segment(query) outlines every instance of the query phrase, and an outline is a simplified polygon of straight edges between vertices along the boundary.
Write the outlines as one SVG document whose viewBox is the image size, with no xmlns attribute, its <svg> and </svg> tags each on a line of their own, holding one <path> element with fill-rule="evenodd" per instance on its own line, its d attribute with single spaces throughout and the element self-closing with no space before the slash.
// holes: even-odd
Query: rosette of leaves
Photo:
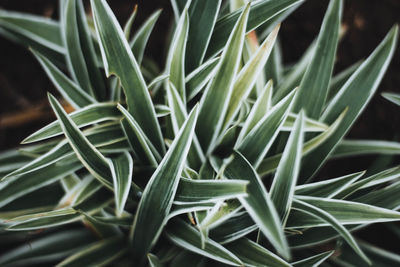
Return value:
<svg viewBox="0 0 400 267">
<path fill-rule="evenodd" d="M 389 266 L 399 265 L 399 256 L 353 237 L 353 233 L 373 223 L 399 221 L 400 168 L 395 167 L 378 172 L 364 171 L 320 180 L 318 171 L 323 164 L 338 157 L 371 154 L 400 154 L 400 144 L 387 141 L 345 139 L 346 134 L 373 96 L 392 58 L 397 39 L 397 25 L 393 28 L 366 60 L 332 77 L 342 12 L 342 0 L 331 0 L 317 38 L 297 64 L 283 67 L 277 38 L 280 22 L 301 4 L 301 0 L 261 0 L 244 3 L 240 1 L 172 1 L 175 16 L 165 64 L 159 66 L 143 54 L 160 12 L 155 12 L 138 28 L 134 23 L 136 8 L 126 25 L 121 26 L 105 0 L 91 0 L 92 15 L 87 16 L 81 1 L 61 0 L 60 21 L 0 10 L 0 30 L 3 35 L 30 49 L 61 95 L 76 110 L 67 114 L 58 100 L 49 94 L 49 101 L 57 119 L 26 138 L 18 150 L 4 152 L 0 157 L 2 179 L 0 185 L 0 239 L 2 250 L 0 266 L 50 265 L 65 266 L 226 266 L 351 266 L 363 266 L 371 263 Z"/>
</svg>

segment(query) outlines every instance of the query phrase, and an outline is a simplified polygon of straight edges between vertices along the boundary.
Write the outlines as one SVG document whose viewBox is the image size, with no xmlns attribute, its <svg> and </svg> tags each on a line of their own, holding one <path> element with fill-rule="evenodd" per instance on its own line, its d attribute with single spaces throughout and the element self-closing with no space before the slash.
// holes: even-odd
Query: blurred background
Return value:
<svg viewBox="0 0 400 267">
<path fill-rule="evenodd" d="M 47 103 L 46 92 L 56 93 L 53 86 L 38 63 L 27 50 L 0 36 L 0 151 L 17 147 L 22 139 L 54 119 L 54 116 Z M 400 22 L 400 0 L 347 0 L 345 3 L 342 24 L 346 31 L 338 49 L 335 73 L 368 56 L 378 44 L 393 25 Z M 398 47 L 388 71 L 385 75 L 377 93 L 349 134 L 350 137 L 361 139 L 376 139 L 396 141 L 400 141 L 400 108 L 380 97 L 381 92 L 388 91 L 400 93 L 400 47 Z M 308 0 L 293 13 L 282 25 L 279 35 L 282 47 L 284 62 L 288 64 L 297 60 L 301 56 L 318 33 L 322 19 L 329 1 L 325 0 Z M 133 28 L 137 27 L 156 9 L 162 8 L 163 12 L 151 37 L 145 54 L 158 62 L 164 62 L 166 49 L 164 45 L 173 16 L 173 12 L 168 0 L 135 1 L 121 0 L 108 0 L 110 5 L 123 25 L 131 13 L 134 5 L 138 3 L 138 12 Z M 332 177 L 350 172 L 363 170 L 368 168 L 378 161 L 388 165 L 399 164 L 399 158 L 370 156 L 360 158 L 355 161 L 343 159 L 328 163 L 320 174 L 320 178 Z M 8 10 L 31 13 L 58 19 L 58 1 L 50 0 L 0 0 L 0 8 Z M 390 237 L 388 233 L 377 226 L 377 231 L 369 231 L 365 233 L 360 233 L 366 240 L 400 253 L 400 248 L 391 247 L 386 240 Z M 84 1 L 87 6 L 89 13 L 88 1 Z"/>
</svg>

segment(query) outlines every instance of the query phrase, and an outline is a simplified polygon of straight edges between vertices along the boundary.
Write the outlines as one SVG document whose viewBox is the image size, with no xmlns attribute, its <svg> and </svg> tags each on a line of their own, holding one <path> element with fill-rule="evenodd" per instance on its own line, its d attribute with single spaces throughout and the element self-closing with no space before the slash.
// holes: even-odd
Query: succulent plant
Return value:
<svg viewBox="0 0 400 267">
<path fill-rule="evenodd" d="M 155 12 L 130 36 L 137 9 L 122 28 L 105 0 L 91 0 L 92 16 L 87 17 L 81 0 L 61 0 L 60 5 L 60 21 L 0 10 L 0 33 L 29 48 L 62 96 L 75 110 L 68 114 L 55 96 L 49 95 L 49 101 L 57 119 L 26 138 L 18 150 L 4 152 L 0 157 L 0 222 L 1 266 L 51 265 L 64 266 L 221 266 L 364 266 L 372 262 L 381 266 L 394 266 L 400 262 L 399 256 L 355 238 L 352 233 L 373 223 L 399 221 L 400 167 L 395 167 L 374 173 L 362 171 L 335 178 L 321 179 L 318 172 L 326 162 L 341 157 L 368 154 L 399 154 L 400 144 L 388 141 L 344 139 L 347 133 L 375 93 L 393 55 L 399 28 L 394 27 L 366 60 L 332 77 L 339 36 L 342 7 L 342 0 L 331 0 L 318 37 L 296 65 L 282 66 L 277 38 L 281 21 L 304 1 L 297 0 L 220 1 L 172 0 L 175 17 L 165 64 L 160 66 L 144 55 L 145 48 L 160 11 Z M 398 95 L 384 95 L 398 103 Z"/>
</svg>

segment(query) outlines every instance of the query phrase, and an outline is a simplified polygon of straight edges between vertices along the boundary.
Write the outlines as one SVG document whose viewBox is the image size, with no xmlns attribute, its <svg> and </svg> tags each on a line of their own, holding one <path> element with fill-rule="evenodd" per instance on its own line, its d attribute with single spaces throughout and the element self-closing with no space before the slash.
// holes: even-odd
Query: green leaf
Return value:
<svg viewBox="0 0 400 267">
<path fill-rule="evenodd" d="M 0 26 L 4 28 L 13 32 L 16 32 L 24 37 L 37 43 L 60 53 L 64 53 L 65 50 L 63 46 L 60 31 L 60 27 L 59 23 L 50 19 L 38 16 L 23 13 L 6 11 L 7 10 L 0 10 Z"/>
<path fill-rule="evenodd" d="M 284 76 L 280 84 L 278 84 L 276 92 L 273 97 L 273 103 L 277 103 L 279 101 L 287 95 L 296 87 L 300 84 L 301 80 L 304 75 L 313 55 L 316 48 L 316 41 L 314 40 L 307 49 L 303 55 L 297 63 L 290 69 L 289 73 Z"/>
<path fill-rule="evenodd" d="M 56 99 L 49 93 L 49 101 L 60 123 L 64 133 L 70 144 L 72 148 L 76 154 L 78 158 L 94 177 L 98 179 L 101 183 L 108 187 L 108 188 L 113 189 L 111 178 L 111 172 L 109 164 L 107 160 L 89 141 L 82 133 L 75 124 L 68 116 Z"/>
<path fill-rule="evenodd" d="M 121 118 L 115 103 L 96 103 L 84 107 L 69 114 L 70 117 L 76 125 L 80 128 L 90 125 L 99 123 L 105 121 L 114 120 L 118 120 Z M 62 129 L 58 121 L 54 121 L 29 136 L 22 141 L 22 144 L 26 144 L 39 141 L 60 135 L 63 133 Z"/>
<path fill-rule="evenodd" d="M 186 59 L 185 63 L 186 67 L 186 71 L 190 72 L 199 66 L 202 62 L 204 58 L 206 50 L 212 34 L 220 8 L 221 4 L 221 0 L 211 1 L 196 0 L 192 0 L 189 9 L 189 13 L 190 23 L 189 32 L 186 51 Z"/>
<path fill-rule="evenodd" d="M 205 241 L 205 245 L 203 250 L 201 247 L 200 232 L 196 231 L 194 227 L 192 227 L 180 220 L 175 220 L 169 224 L 166 233 L 168 239 L 178 246 L 197 254 L 199 254 L 220 262 L 235 266 L 242 266 L 243 264 L 240 259 L 228 250 L 216 242 L 208 238 Z"/>
<path fill-rule="evenodd" d="M 158 19 L 161 13 L 161 10 L 158 10 L 152 14 L 143 24 L 137 31 L 133 37 L 132 40 L 129 45 L 130 45 L 132 51 L 134 56 L 138 63 L 140 65 L 142 61 L 144 52 L 149 38 L 154 26 Z"/>
<path fill-rule="evenodd" d="M 237 213 L 232 216 L 229 220 L 223 222 L 215 228 L 210 230 L 209 235 L 212 239 L 217 241 L 222 244 L 229 243 L 239 239 L 254 231 L 258 229 L 257 225 L 256 225 L 250 216 L 245 212 L 240 212 L 242 213 Z"/>
<path fill-rule="evenodd" d="M 303 109 L 308 117 L 316 119 L 318 120 L 324 107 L 329 87 L 330 80 L 332 75 L 333 69 L 339 37 L 339 33 L 342 10 L 342 0 L 334 0 L 331 1 L 323 21 L 316 45 L 316 49 L 309 65 L 303 77 L 298 90 L 298 96 L 293 107 L 293 111 L 297 112 Z"/>
<path fill-rule="evenodd" d="M 101 72 L 98 61 L 99 61 L 98 56 L 95 49 L 92 36 L 90 31 L 84 6 L 82 1 L 77 1 L 77 20 L 79 33 L 79 37 L 81 48 L 83 53 L 89 76 L 90 82 L 92 86 L 94 92 L 94 96 L 99 100 L 107 100 L 107 89 L 104 80 L 104 78 Z"/>
<path fill-rule="evenodd" d="M 93 12 L 97 35 L 99 40 L 103 61 L 107 76 L 114 74 L 119 77 L 122 86 L 124 90 L 129 111 L 135 119 L 156 148 L 160 154 L 164 154 L 165 149 L 159 124 L 158 124 L 153 104 L 145 82 L 138 65 L 126 40 L 116 18 L 107 4 L 105 0 L 97 1 L 92 0 L 91 4 Z M 111 43 L 109 40 L 113 40 Z"/>
<path fill-rule="evenodd" d="M 192 253 L 186 250 L 183 250 L 171 261 L 170 266 L 179 267 L 186 267 L 189 261 L 191 264 L 191 266 L 196 267 L 203 267 L 207 266 L 205 264 L 206 258 L 200 255 Z"/>
<path fill-rule="evenodd" d="M 103 189 L 93 194 L 85 200 L 71 208 L 68 207 L 49 211 L 40 213 L 31 214 L 24 216 L 14 218 L 9 222 L 13 224 L 6 230 L 15 231 L 23 231 L 34 230 L 58 226 L 67 224 L 75 222 L 81 220 L 83 217 L 81 210 L 90 214 L 95 213 L 105 207 L 103 206 L 109 205 L 112 200 L 113 199 L 109 198 L 110 194 L 107 190 Z"/>
<path fill-rule="evenodd" d="M 47 262 L 54 262 L 54 260 L 62 259 L 90 244 L 94 240 L 93 236 L 89 231 L 69 229 L 70 230 L 53 233 L 39 238 L 5 252 L 0 258 L 0 264 L 2 265 L 13 264 L 21 266 L 25 266 L 33 263 L 38 264 L 44 264 Z"/>
<path fill-rule="evenodd" d="M 77 108 L 86 106 L 92 104 L 97 101 L 84 91 L 76 84 L 72 81 L 64 74 L 52 63 L 46 58 L 37 51 L 32 50 L 32 52 L 43 68 L 47 74 L 62 96 L 72 105 Z"/>
<path fill-rule="evenodd" d="M 39 156 L 35 159 L 6 175 L 2 180 L 7 179 L 11 177 L 20 175 L 31 172 L 35 170 L 43 168 L 53 163 L 58 162 L 62 160 L 73 160 L 76 158 L 75 154 L 68 141 L 69 140 L 63 140 L 56 145 L 47 152 Z M 100 131 L 85 131 L 86 136 L 90 143 L 102 150 L 108 147 L 108 145 L 122 143 L 122 145 L 124 140 L 122 131 L 118 128 L 111 127 Z"/>
<path fill-rule="evenodd" d="M 8 230 L 13 231 L 22 231 L 33 230 L 61 225 L 73 222 L 79 220 L 80 214 L 72 208 L 66 208 L 40 213 L 32 214 L 20 217 L 15 218 L 11 221 L 15 223 L 8 228 Z"/>
<path fill-rule="evenodd" d="M 360 240 L 357 240 L 360 246 L 371 260 L 373 264 L 373 266 L 386 267 L 396 266 L 400 264 L 400 256 L 397 254 Z M 354 256 L 345 246 L 343 249 L 341 249 L 342 252 L 339 258 L 332 260 L 336 263 L 343 264 L 351 264 L 352 266 L 356 266 L 365 267 L 370 265 L 360 262 L 359 258 Z"/>
<path fill-rule="evenodd" d="M 272 107 L 271 101 L 273 89 L 273 83 L 271 79 L 265 86 L 258 97 L 244 123 L 236 142 L 241 142 L 243 139 L 254 127 Z"/>
<path fill-rule="evenodd" d="M 248 186 L 248 181 L 240 180 L 194 180 L 183 178 L 181 178 L 179 184 L 174 202 L 175 206 L 181 203 L 185 204 L 193 202 L 204 202 L 217 201 L 247 196 L 246 189 L 247 184 Z"/>
<path fill-rule="evenodd" d="M 160 260 L 156 255 L 149 253 L 148 252 L 147 257 L 149 262 L 149 266 L 152 267 L 160 267 L 164 266 Z"/>
<path fill-rule="evenodd" d="M 244 262 L 246 266 L 256 267 L 261 266 L 277 267 L 281 267 L 285 266 L 287 267 L 291 266 L 291 265 L 260 245 L 246 238 L 242 238 L 234 242 L 229 243 L 226 247 L 236 255 Z"/>
<path fill-rule="evenodd" d="M 215 74 L 220 58 L 216 57 L 209 60 L 204 63 L 187 75 L 185 80 L 186 84 L 187 97 L 188 101 L 192 100 L 204 87 L 211 79 Z"/>
<path fill-rule="evenodd" d="M 265 236 L 282 256 L 289 257 L 289 252 L 284 234 L 279 221 L 279 216 L 263 184 L 253 168 L 246 158 L 236 151 L 233 159 L 226 168 L 224 173 L 228 179 L 244 179 L 249 181 L 249 185 L 247 187 L 248 196 L 239 198 L 240 201 L 259 228 Z"/>
<path fill-rule="evenodd" d="M 183 102 L 178 92 L 172 83 L 169 82 L 167 85 L 167 98 L 168 104 L 171 110 L 171 120 L 175 136 L 179 131 L 179 129 L 183 124 L 187 117 L 186 107 Z M 191 167 L 197 170 L 205 160 L 204 154 L 202 150 L 198 140 L 196 136 L 194 136 L 193 144 L 189 151 L 188 158 L 188 162 Z"/>
<path fill-rule="evenodd" d="M 169 47 L 166 66 L 166 72 L 169 76 L 169 79 L 178 91 L 181 98 L 184 103 L 186 103 L 185 75 L 185 60 L 186 46 L 188 35 L 189 24 L 188 7 L 185 7 L 182 13 L 175 30 L 170 47 Z"/>
<path fill-rule="evenodd" d="M 350 186 L 361 177 L 365 174 L 365 171 L 359 172 L 343 176 L 336 178 L 323 180 L 323 181 L 306 184 L 298 186 L 296 188 L 295 194 L 297 195 L 312 196 L 328 198 L 339 197 L 336 195 L 340 194 Z"/>
<path fill-rule="evenodd" d="M 126 253 L 127 249 L 127 245 L 125 240 L 124 240 L 119 237 L 103 240 L 99 241 L 83 250 L 67 258 L 60 263 L 56 265 L 57 267 L 78 266 L 105 266 L 109 264 L 116 259 Z"/>
<path fill-rule="evenodd" d="M 124 34 L 127 40 L 131 39 L 130 38 L 131 31 L 133 23 L 135 20 L 137 13 L 138 6 L 136 3 L 135 5 L 132 12 L 124 26 L 123 30 L 124 32 Z"/>
<path fill-rule="evenodd" d="M 398 197 L 400 190 L 400 182 L 398 181 L 396 182 L 379 190 L 375 190 L 366 194 L 353 199 L 351 200 L 358 202 L 366 203 L 368 204 L 386 208 L 389 209 L 398 210 L 400 207 L 400 202 Z"/>
<path fill-rule="evenodd" d="M 61 165 L 53 164 L 41 169 L 20 176 L 8 182 L 1 182 L 5 185 L 0 187 L 0 207 L 2 207 L 14 200 L 24 195 L 29 193 L 42 187 L 50 184 L 68 175 L 81 168 L 80 164 L 76 162 L 74 162 Z"/>
<path fill-rule="evenodd" d="M 249 95 L 255 84 L 258 78 L 262 72 L 274 45 L 280 26 L 281 25 L 277 25 L 268 37 L 264 41 L 257 50 L 251 57 L 243 68 L 242 68 L 237 76 L 233 86 L 232 93 L 222 128 L 223 133 L 229 126 L 232 121 L 239 111 L 240 105 Z"/>
<path fill-rule="evenodd" d="M 383 95 L 382 96 L 386 99 L 394 103 L 395 104 L 400 106 L 400 95 L 398 94 L 386 92 L 381 94 Z"/>
<path fill-rule="evenodd" d="M 328 129 L 329 127 L 325 124 L 315 120 L 305 117 L 304 120 L 304 131 L 307 132 L 322 132 Z M 284 131 L 292 131 L 294 123 L 298 116 L 297 114 L 289 113 L 283 125 L 281 130 Z"/>
<path fill-rule="evenodd" d="M 302 0 L 275 0 L 269 1 L 260 0 L 254 1 L 251 4 L 249 19 L 247 27 L 246 32 L 253 30 L 262 24 L 268 23 L 272 21 L 274 25 L 275 23 L 274 18 L 281 13 L 290 8 L 304 1 Z M 233 30 L 234 26 L 233 26 L 242 12 L 243 8 L 237 10 L 218 19 L 215 25 L 214 29 L 206 55 L 206 59 L 218 53 L 227 42 L 229 35 Z"/>
<path fill-rule="evenodd" d="M 398 212 L 387 209 L 361 203 L 358 202 L 324 198 L 303 196 L 296 196 L 296 199 L 300 200 L 316 207 L 330 214 L 343 225 L 358 224 L 363 224 L 393 221 L 400 220 L 400 213 Z M 318 220 L 314 218 L 293 212 L 289 217 L 287 228 L 325 226 L 327 225 L 325 221 Z"/>
<path fill-rule="evenodd" d="M 269 149 L 272 145 L 289 112 L 290 108 L 292 105 L 295 94 L 295 91 L 293 91 L 272 108 L 253 128 L 243 139 L 240 143 L 236 143 L 235 148 L 244 155 L 247 160 L 254 166 L 257 168 L 267 153 Z"/>
<path fill-rule="evenodd" d="M 340 223 L 337 219 L 329 213 L 324 210 L 310 204 L 297 199 L 294 202 L 294 208 L 295 208 L 303 212 L 311 215 L 326 222 L 334 228 L 343 238 L 350 246 L 363 260 L 369 264 L 371 264 L 370 260 L 367 257 L 362 251 L 348 230 L 342 225 Z"/>
<path fill-rule="evenodd" d="M 117 108 L 121 111 L 125 118 L 120 122 L 130 145 L 137 159 L 142 162 L 149 164 L 153 166 L 157 166 L 159 161 L 161 161 L 161 157 L 156 150 L 153 145 L 140 127 L 137 122 L 127 110 L 122 106 L 118 104 Z"/>
<path fill-rule="evenodd" d="M 358 68 L 361 64 L 361 61 L 359 61 L 350 66 L 334 76 L 331 80 L 329 87 L 328 95 L 327 100 L 331 100 L 338 92 L 341 88 L 351 76 Z"/>
<path fill-rule="evenodd" d="M 328 124 L 332 123 L 343 110 L 348 106 L 348 111 L 345 116 L 338 129 L 325 141 L 323 145 L 318 147 L 303 158 L 302 166 L 303 166 L 301 174 L 302 180 L 312 177 L 325 161 L 361 113 L 369 101 L 376 90 L 384 74 L 393 55 L 397 40 L 398 27 L 396 25 L 387 35 L 382 42 L 362 65 L 358 69 L 351 77 L 332 100 L 322 115 L 321 120 Z M 358 89 L 363 87 L 363 91 Z M 352 101 L 355 99 L 359 101 Z"/>
<path fill-rule="evenodd" d="M 308 153 L 315 149 L 319 146 L 323 144 L 336 130 L 339 126 L 341 122 L 347 111 L 346 108 L 340 115 L 335 122 L 331 124 L 327 130 L 310 140 L 306 142 L 303 146 L 302 158 Z M 258 173 L 262 176 L 264 176 L 274 171 L 277 167 L 282 156 L 282 154 L 279 154 L 263 159 L 257 169 Z"/>
<path fill-rule="evenodd" d="M 115 200 L 116 210 L 116 214 L 119 218 L 121 216 L 128 197 L 129 192 L 131 185 L 132 176 L 133 170 L 133 161 L 129 153 L 126 152 L 116 158 L 112 158 L 110 161 L 111 172 L 113 180 Z"/>
<path fill-rule="evenodd" d="M 392 155 L 396 155 L 400 154 L 400 143 L 396 142 L 376 140 L 342 140 L 337 146 L 331 156 L 336 158 L 339 157 L 343 157 L 363 155 L 376 154 Z"/>
<path fill-rule="evenodd" d="M 281 82 L 283 69 L 283 62 L 282 64 L 283 59 L 282 55 L 281 46 L 279 40 L 277 40 L 276 44 L 273 49 L 271 53 L 272 53 L 267 62 L 265 68 L 264 73 L 267 78 L 272 80 L 275 84 L 279 84 Z M 293 88 L 296 86 L 292 87 Z"/>
<path fill-rule="evenodd" d="M 337 194 L 336 198 L 347 198 L 351 195 L 358 191 L 358 190 L 372 187 L 385 183 L 392 181 L 400 177 L 400 169 L 397 167 L 393 167 L 395 168 L 388 169 L 358 181 L 350 185 Z"/>
<path fill-rule="evenodd" d="M 318 266 L 331 256 L 335 252 L 333 251 L 327 251 L 304 259 L 291 263 L 294 267 L 310 267 L 308 266 L 316 267 Z"/>
<path fill-rule="evenodd" d="M 198 122 L 196 129 L 196 133 L 202 148 L 205 153 L 209 154 L 215 145 L 214 143 L 216 140 L 221 129 L 225 115 L 228 109 L 229 101 L 232 94 L 236 72 L 238 71 L 245 34 L 245 29 L 249 12 L 250 5 L 247 5 L 237 22 L 231 34 L 224 50 L 221 56 L 214 79 L 211 80 L 202 98 L 201 103 Z M 213 113 L 213 117 L 209 115 Z"/>
<path fill-rule="evenodd" d="M 194 128 L 197 120 L 198 108 L 196 106 L 191 113 L 185 123 L 182 127 L 180 132 L 175 138 L 168 151 L 147 184 L 144 191 L 138 206 L 131 234 L 132 245 L 134 249 L 134 257 L 138 263 L 142 263 L 146 254 L 156 242 L 166 222 L 165 217 L 169 214 L 179 181 L 194 134 Z"/>
<path fill-rule="evenodd" d="M 296 121 L 294 128 L 290 135 L 283 153 L 271 186 L 270 192 L 271 198 L 280 217 L 283 222 L 286 220 L 291 207 L 296 184 L 300 168 L 300 162 L 302 154 L 303 141 L 304 137 L 304 114 L 302 110 Z"/>
<path fill-rule="evenodd" d="M 66 0 L 62 11 L 61 20 L 61 31 L 63 39 L 64 46 L 66 47 L 66 58 L 68 69 L 74 80 L 85 92 L 93 96 L 94 96 L 94 91 L 91 84 L 87 67 L 85 62 L 85 58 L 81 47 L 77 16 L 77 4 L 76 0 Z"/>
</svg>

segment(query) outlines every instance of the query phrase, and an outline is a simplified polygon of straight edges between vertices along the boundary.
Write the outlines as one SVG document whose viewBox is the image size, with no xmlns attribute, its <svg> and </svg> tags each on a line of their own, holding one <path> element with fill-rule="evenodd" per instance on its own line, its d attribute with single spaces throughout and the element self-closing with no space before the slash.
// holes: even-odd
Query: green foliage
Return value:
<svg viewBox="0 0 400 267">
<path fill-rule="evenodd" d="M 314 182 L 323 164 L 336 158 L 375 154 L 400 155 L 400 144 L 392 141 L 343 139 L 375 93 L 393 55 L 399 29 L 395 26 L 367 59 L 332 77 L 343 4 L 341 0 L 331 0 L 318 37 L 296 65 L 284 72 L 277 40 L 281 20 L 295 10 L 303 0 L 282 0 L 232 1 L 171 0 L 175 16 L 165 64 L 149 70 L 153 63 L 143 54 L 161 11 L 155 11 L 140 28 L 135 25 L 136 7 L 123 29 L 105 0 L 91 0 L 94 26 L 89 23 L 80 0 L 60 0 L 60 22 L 20 13 L 0 10 L 0 33 L 30 49 L 60 93 L 76 110 L 68 115 L 53 95 L 48 97 L 57 119 L 26 138 L 18 150 L 0 153 L 0 242 L 1 248 L 0 265 L 115 266 L 290 266 L 316 266 L 329 262 L 330 266 L 363 266 L 370 263 L 395 265 L 400 262 L 397 255 L 356 239 L 352 233 L 373 223 L 399 221 L 400 170 L 396 167 L 370 175 L 368 170 Z M 400 103 L 399 94 L 383 93 L 384 97 L 396 104 Z M 246 33 L 260 29 L 260 40 L 251 40 Z M 335 246 L 326 242 L 337 241 Z"/>
</svg>

